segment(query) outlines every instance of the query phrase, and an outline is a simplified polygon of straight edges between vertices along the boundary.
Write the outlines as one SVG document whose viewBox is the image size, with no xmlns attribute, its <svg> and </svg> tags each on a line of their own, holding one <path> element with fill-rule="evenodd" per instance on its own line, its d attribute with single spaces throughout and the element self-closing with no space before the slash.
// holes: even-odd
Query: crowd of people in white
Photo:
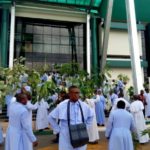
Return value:
<svg viewBox="0 0 150 150">
<path fill-rule="evenodd" d="M 109 140 L 109 150 L 121 150 L 121 147 L 128 147 L 123 150 L 133 150 L 133 145 L 132 140 L 130 137 L 131 135 L 130 130 L 136 133 L 136 137 L 139 143 L 145 143 L 149 142 L 149 138 L 148 134 L 142 136 L 142 131 L 146 129 L 145 121 L 150 117 L 150 96 L 149 89 L 142 90 L 139 94 L 134 95 L 130 99 L 125 90 L 125 84 L 120 79 L 117 83 L 112 85 L 110 89 L 106 89 L 100 88 L 95 90 L 93 97 L 84 99 L 84 102 L 80 99 L 80 95 L 73 101 L 71 106 L 74 111 L 72 114 L 76 120 L 72 119 L 72 123 L 78 123 L 80 119 L 80 115 L 75 111 L 78 111 L 78 104 L 76 107 L 76 101 L 81 101 L 81 106 L 83 105 L 83 111 L 89 114 L 85 114 L 88 127 L 87 129 L 90 143 L 98 143 L 99 138 L 100 140 L 98 129 L 99 126 L 106 126 L 106 136 Z M 49 75 L 45 74 L 41 77 L 41 81 L 45 82 L 53 77 L 53 78 L 57 85 L 61 89 L 59 93 L 54 93 L 46 100 L 43 98 L 39 101 L 33 104 L 32 103 L 32 91 L 31 87 L 27 83 L 27 78 L 21 77 L 21 81 L 22 85 L 18 90 L 14 96 L 11 92 L 6 96 L 5 100 L 7 107 L 7 115 L 9 118 L 9 123 L 8 128 L 6 133 L 5 146 L 5 150 L 32 150 L 34 145 L 35 147 L 38 143 L 36 138 L 33 133 L 32 128 L 32 111 L 37 109 L 36 120 L 36 130 L 42 131 L 50 126 L 53 130 L 57 137 L 54 141 L 60 144 L 59 150 L 74 150 L 74 148 L 67 144 L 70 140 L 65 140 L 68 136 L 66 128 L 66 117 L 65 115 L 66 103 L 71 96 L 72 91 L 68 91 L 68 89 L 72 84 L 66 81 L 57 73 Z M 2 131 L 2 127 L 0 127 L 0 145 L 4 142 Z M 56 108 L 51 109 L 51 104 L 56 104 Z M 84 150 L 87 148 L 84 146 L 77 150 Z M 109 112 L 109 117 L 107 121 L 106 116 L 106 110 L 108 114 Z M 82 103 L 87 103 L 85 107 Z M 125 140 L 120 140 L 125 136 Z M 78 89 L 77 86 L 73 88 Z M 13 135 L 15 138 L 11 139 Z M 49 104 L 49 100 L 52 102 Z M 121 100 L 124 103 L 120 103 Z M 62 127 L 64 128 L 62 132 Z M 62 144 L 64 146 L 62 149 Z M 77 113 L 77 117 L 75 114 Z"/>
</svg>

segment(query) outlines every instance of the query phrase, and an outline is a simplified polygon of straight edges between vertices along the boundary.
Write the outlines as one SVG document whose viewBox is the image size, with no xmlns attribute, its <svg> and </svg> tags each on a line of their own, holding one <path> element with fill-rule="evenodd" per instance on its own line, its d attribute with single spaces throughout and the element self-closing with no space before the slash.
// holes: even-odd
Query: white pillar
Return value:
<svg viewBox="0 0 150 150">
<path fill-rule="evenodd" d="M 86 38 L 87 46 L 86 44 L 87 54 L 87 71 L 89 74 L 90 77 L 91 75 L 91 41 L 90 37 L 91 39 L 90 32 L 90 14 L 87 14 L 87 18 L 86 29 L 87 34 Z"/>
<path fill-rule="evenodd" d="M 12 6 L 11 9 L 11 16 L 10 31 L 10 38 L 9 53 L 9 68 L 12 68 L 13 66 L 14 52 L 14 44 L 15 30 L 15 6 Z"/>
<path fill-rule="evenodd" d="M 111 22 L 112 11 L 113 5 L 113 0 L 109 0 L 108 2 L 107 9 L 106 17 L 104 25 L 104 35 L 102 48 L 101 59 L 101 69 L 102 71 L 105 66 L 107 57 L 108 42 L 109 40 L 109 34 Z"/>
<path fill-rule="evenodd" d="M 126 7 L 127 17 L 128 27 L 128 31 L 130 46 L 131 62 L 132 71 L 133 83 L 134 90 L 135 94 L 139 94 L 140 90 L 143 89 L 142 71 L 141 67 L 140 58 L 140 52 L 138 40 L 137 29 L 135 13 L 135 9 L 134 0 L 126 0 Z"/>
</svg>

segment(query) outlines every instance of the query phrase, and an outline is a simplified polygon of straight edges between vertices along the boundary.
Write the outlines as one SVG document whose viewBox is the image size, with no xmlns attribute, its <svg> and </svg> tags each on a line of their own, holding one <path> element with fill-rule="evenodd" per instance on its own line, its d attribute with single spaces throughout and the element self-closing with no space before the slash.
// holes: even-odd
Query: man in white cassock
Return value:
<svg viewBox="0 0 150 150">
<path fill-rule="evenodd" d="M 59 133 L 59 150 L 86 150 L 87 146 L 88 145 L 84 145 L 82 146 L 77 148 L 73 148 L 72 144 L 71 146 L 69 131 L 68 127 L 67 112 L 67 105 L 69 100 L 70 102 L 70 124 L 73 125 L 82 123 L 82 117 L 79 104 L 79 102 L 83 111 L 84 118 L 87 128 L 91 126 L 93 119 L 93 112 L 90 108 L 86 103 L 79 100 L 80 91 L 79 91 L 78 87 L 74 86 L 70 86 L 72 87 L 69 87 L 69 99 L 65 100 L 58 105 L 49 115 L 48 118 L 49 122 L 55 133 Z M 59 126 L 57 123 L 58 118 L 60 121 Z"/>
<path fill-rule="evenodd" d="M 86 99 L 86 102 L 90 107 L 93 111 L 94 113 L 93 122 L 92 120 L 92 125 L 88 128 L 89 142 L 94 144 L 97 143 L 98 143 L 99 138 L 99 134 L 97 124 L 96 118 L 95 107 L 95 102 L 98 100 L 94 99 Z"/>
<path fill-rule="evenodd" d="M 139 100 L 137 95 L 134 95 L 133 97 L 135 101 L 131 103 L 130 108 L 130 110 L 133 115 L 135 122 L 136 129 L 137 135 L 137 137 L 139 141 L 139 143 L 145 143 L 149 141 L 149 135 L 147 134 L 142 136 L 142 130 L 143 132 L 146 128 L 145 120 L 144 118 L 143 111 L 144 107 L 142 102 Z"/>
<path fill-rule="evenodd" d="M 28 99 L 27 104 L 25 105 L 29 113 L 28 118 L 28 122 L 32 129 L 32 111 L 37 109 L 38 105 L 38 102 L 37 102 L 34 104 L 31 103 L 31 97 L 32 99 L 31 94 L 31 93 L 27 91 L 26 90 L 24 94 L 26 94 Z M 27 145 L 28 145 L 28 150 L 32 150 L 33 148 L 32 144 L 27 136 L 26 135 L 26 139 L 23 140 L 25 140 Z"/>
<path fill-rule="evenodd" d="M 28 121 L 29 112 L 28 111 L 25 106 L 27 102 L 27 97 L 25 94 L 19 93 L 21 94 L 17 94 L 17 101 L 12 104 L 11 104 L 10 108 L 9 123 L 6 134 L 5 149 L 6 150 L 30 150 L 29 147 L 28 142 L 24 139 L 27 139 L 27 137 L 32 144 L 33 142 L 33 146 L 37 146 L 38 143 L 37 142 L 36 138 L 33 133 L 32 129 Z"/>
</svg>

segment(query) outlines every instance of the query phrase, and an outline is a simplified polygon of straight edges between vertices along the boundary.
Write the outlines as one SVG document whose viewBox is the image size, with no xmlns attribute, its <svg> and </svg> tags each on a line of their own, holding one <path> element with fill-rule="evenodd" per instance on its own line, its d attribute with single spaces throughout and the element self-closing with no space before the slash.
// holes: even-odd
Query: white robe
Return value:
<svg viewBox="0 0 150 150">
<path fill-rule="evenodd" d="M 5 97 L 7 108 L 7 117 L 9 117 L 9 111 L 10 105 L 14 102 L 16 102 L 16 99 L 13 95 L 9 94 L 11 95 L 6 95 L 6 99 Z"/>
<path fill-rule="evenodd" d="M 142 102 L 138 100 L 136 101 L 135 101 L 131 103 L 130 110 L 133 115 L 135 122 L 135 124 L 137 132 L 137 137 L 140 143 L 145 143 L 149 141 L 149 135 L 147 134 L 143 136 L 142 135 L 142 131 L 146 129 L 145 121 L 144 117 L 143 112 L 144 107 Z"/>
<path fill-rule="evenodd" d="M 89 142 L 94 142 L 98 140 L 99 140 L 99 134 L 97 124 L 95 110 L 95 99 L 86 99 L 87 104 L 88 104 L 93 111 L 93 115 L 94 115 L 91 127 L 89 127 L 87 131 L 88 131 L 89 138 Z"/>
<path fill-rule="evenodd" d="M 59 133 L 59 150 L 86 150 L 87 146 L 88 145 L 81 146 L 83 147 L 73 148 L 70 142 L 69 129 L 68 130 L 67 112 L 67 108 L 68 100 L 65 100 L 59 104 L 49 115 L 48 118 L 49 122 L 55 133 Z M 70 104 L 70 123 L 73 124 L 77 124 L 82 123 L 82 118 L 78 102 L 73 103 L 72 101 Z M 84 119 L 87 127 L 88 129 L 91 125 L 93 120 L 93 112 L 90 108 L 85 102 L 79 101 L 81 105 L 83 111 Z M 57 119 L 61 120 L 60 121 L 59 126 L 57 123 Z"/>
<path fill-rule="evenodd" d="M 47 102 L 45 101 L 43 100 L 45 99 L 43 99 L 39 102 L 38 107 L 36 118 L 36 128 L 37 130 L 44 129 L 48 127 L 48 118 L 47 120 L 48 116 L 48 112 L 49 106 Z"/>
<path fill-rule="evenodd" d="M 36 141 L 36 138 L 33 133 L 32 130 L 31 126 L 29 125 L 28 118 L 29 114 L 27 108 L 26 110 L 25 106 L 20 103 L 16 102 L 14 102 L 10 107 L 9 124 L 7 129 L 6 136 L 5 150 L 29 150 L 29 146 L 27 140 L 26 142 L 27 137 L 29 139 L 31 143 Z"/>
<path fill-rule="evenodd" d="M 32 104 L 30 100 L 29 100 L 26 105 L 26 107 L 28 110 L 29 114 L 29 118 L 27 119 L 29 119 L 29 123 L 31 126 L 32 128 L 32 110 L 36 110 L 38 107 L 38 102 L 37 102 L 34 104 Z"/>
<path fill-rule="evenodd" d="M 146 101 L 147 105 L 145 105 L 145 117 L 146 117 L 150 116 L 150 93 L 145 93 L 147 94 L 144 94 Z"/>
<path fill-rule="evenodd" d="M 32 129 L 32 110 L 36 110 L 38 106 L 38 104 L 37 103 L 33 104 L 32 104 L 30 100 L 29 100 L 26 105 L 26 107 L 29 113 L 28 118 L 28 122 Z M 28 150 L 32 150 L 33 148 L 33 146 L 29 139 L 26 137 L 25 142 L 26 140 L 27 145 L 29 145 L 28 148 Z"/>
<path fill-rule="evenodd" d="M 112 111 L 109 117 L 107 124 L 105 135 L 108 139 L 109 137 L 109 145 L 108 149 L 111 150 L 134 150 L 133 145 L 133 143 L 131 133 L 130 131 L 135 131 L 135 127 L 134 120 L 132 114 L 131 114 L 127 111 L 123 109 L 117 109 L 113 111 Z"/>
</svg>

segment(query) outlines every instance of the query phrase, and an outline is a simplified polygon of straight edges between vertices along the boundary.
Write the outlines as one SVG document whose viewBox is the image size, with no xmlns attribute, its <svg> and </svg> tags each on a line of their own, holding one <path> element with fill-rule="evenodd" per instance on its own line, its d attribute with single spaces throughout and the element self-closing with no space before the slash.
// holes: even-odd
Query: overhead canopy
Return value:
<svg viewBox="0 0 150 150">
<path fill-rule="evenodd" d="M 107 9 L 107 4 L 108 0 L 0 0 L 0 5 L 3 4 L 3 5 L 6 4 L 11 3 L 11 1 L 16 1 L 16 3 L 21 2 L 19 3 L 26 2 L 33 2 L 37 3 L 37 2 L 46 4 L 63 6 L 72 7 L 78 7 L 84 9 L 84 10 L 89 9 L 93 12 L 98 13 L 99 10 L 99 14 L 98 15 L 103 18 L 105 18 Z M 150 8 L 149 10 L 150 4 L 150 0 L 134 0 L 135 4 L 136 15 L 137 21 L 146 22 L 150 22 Z M 126 21 L 126 15 L 125 0 L 114 0 L 113 10 L 112 17 L 112 21 Z"/>
<path fill-rule="evenodd" d="M 71 7 L 80 8 L 84 10 L 90 9 L 92 11 L 98 12 L 97 9 L 98 11 L 102 0 L 15 0 L 15 1 L 20 3 L 25 2 L 31 2 L 40 3 L 54 5 L 60 6 L 64 6 Z"/>
<path fill-rule="evenodd" d="M 135 4 L 136 17 L 137 21 L 146 22 L 150 22 L 150 0 L 134 0 Z M 112 16 L 112 20 L 115 21 L 126 21 L 126 13 L 125 0 L 114 0 L 113 11 Z M 100 9 L 100 16 L 104 18 L 105 18 L 106 15 L 107 3 L 108 0 L 102 0 L 102 1 L 99 11 Z"/>
<path fill-rule="evenodd" d="M 102 0 L 40 0 L 38 1 L 45 2 L 57 3 L 71 5 L 84 6 L 99 7 Z"/>
</svg>

